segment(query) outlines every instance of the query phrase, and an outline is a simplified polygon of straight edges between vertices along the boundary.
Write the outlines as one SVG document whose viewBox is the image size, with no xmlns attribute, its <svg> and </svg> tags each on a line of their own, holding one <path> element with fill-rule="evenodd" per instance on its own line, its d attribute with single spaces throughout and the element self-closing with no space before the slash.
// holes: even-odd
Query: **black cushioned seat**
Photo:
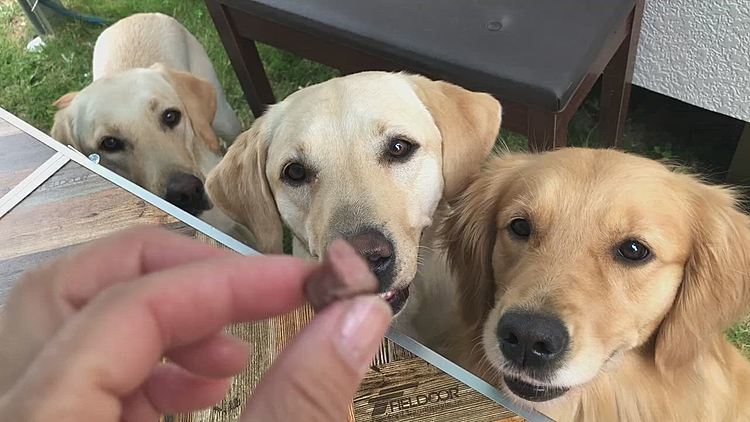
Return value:
<svg viewBox="0 0 750 422">
<path fill-rule="evenodd" d="M 634 0 L 231 0 L 226 2 L 278 23 L 295 25 L 297 29 L 322 34 L 329 40 L 395 58 L 413 68 L 436 69 L 446 78 L 473 89 L 502 93 L 502 98 L 558 111 L 566 105 L 603 47 L 610 33 L 625 20 L 634 7 Z"/>
<path fill-rule="evenodd" d="M 470 89 L 492 93 L 504 104 L 505 127 L 527 135 L 533 148 L 546 149 L 565 145 L 568 123 L 598 78 L 602 76 L 601 133 L 604 145 L 614 145 L 621 134 L 626 113 L 644 0 L 205 0 L 254 113 L 258 116 L 273 97 L 254 43 L 263 42 L 340 69 L 345 73 L 366 70 L 405 70 L 456 83 Z"/>
</svg>

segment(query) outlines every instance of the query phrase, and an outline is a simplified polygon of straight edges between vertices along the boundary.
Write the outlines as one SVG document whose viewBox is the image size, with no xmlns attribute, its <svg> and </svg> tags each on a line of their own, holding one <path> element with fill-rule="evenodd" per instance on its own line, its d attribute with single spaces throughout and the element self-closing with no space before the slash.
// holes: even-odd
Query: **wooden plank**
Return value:
<svg viewBox="0 0 750 422">
<path fill-rule="evenodd" d="M 356 420 L 389 421 L 420 421 L 424 420 L 452 422 L 457 420 L 474 422 L 519 421 L 523 419 L 499 405 L 491 401 L 464 384 L 445 374 L 421 359 L 414 357 L 392 362 L 379 367 L 377 371 L 370 371 L 365 378 L 354 401 L 355 416 Z"/>
<path fill-rule="evenodd" d="M 7 294 L 14 284 L 27 269 L 36 267 L 43 263 L 58 257 L 83 244 L 81 243 L 72 243 L 53 249 L 45 250 L 22 255 L 7 259 L 0 259 L 0 308 L 5 301 Z M 163 226 L 171 231 L 184 234 L 190 235 L 194 230 L 180 222 L 175 222 Z M 27 226 L 27 230 L 32 234 L 38 234 L 34 230 L 34 226 Z M 1 252 L 5 248 L 0 248 Z"/>
<path fill-rule="evenodd" d="M 26 270 L 36 267 L 67 252 L 74 247 L 71 245 L 56 249 L 19 256 L 12 259 L 0 260 L 0 310 L 5 302 L 8 294 L 12 288 Z"/>
<path fill-rule="evenodd" d="M 37 189 L 9 213 L 0 219 L 0 305 L 4 302 L 7 293 L 26 269 L 35 267 L 66 252 L 73 247 L 129 227 L 145 224 L 155 224 L 164 226 L 172 230 L 185 233 L 187 226 L 137 197 L 117 187 L 108 181 L 71 161 Z M 189 234 L 196 232 L 191 228 Z"/>
<path fill-rule="evenodd" d="M 8 192 L 4 196 L 0 197 L 0 218 L 11 211 L 17 205 L 24 200 L 71 160 L 64 154 L 57 152 L 53 156 L 38 167 L 30 174 Z"/>
<path fill-rule="evenodd" d="M 71 162 L 39 188 L 12 211 L 0 220 L 0 245 L 13 245 L 0 249 L 0 260 L 4 260 L 81 243 L 111 234 L 126 228 L 146 224 L 164 225 L 178 222 L 175 218 L 164 213 L 143 200 L 116 187 L 108 181 L 76 164 Z"/>
<path fill-rule="evenodd" d="M 85 199 L 93 203 L 100 202 L 100 196 L 106 191 L 116 191 L 124 199 L 144 201 L 139 198 L 124 191 L 109 181 L 74 162 L 69 162 L 29 196 L 23 203 L 24 208 L 31 208 L 78 199 Z"/>
<path fill-rule="evenodd" d="M 55 151 L 1 119 L 0 120 L 0 198 L 4 195 L 53 155 Z"/>
<path fill-rule="evenodd" d="M 245 370 L 234 379 L 228 395 L 219 405 L 205 411 L 194 414 L 192 421 L 197 422 L 222 422 L 236 420 L 244 409 L 247 401 L 265 373 L 270 367 L 275 359 L 294 336 L 312 317 L 312 308 L 305 306 L 286 315 L 255 323 L 233 325 L 226 331 L 249 344 L 251 350 L 249 362 Z"/>
</svg>

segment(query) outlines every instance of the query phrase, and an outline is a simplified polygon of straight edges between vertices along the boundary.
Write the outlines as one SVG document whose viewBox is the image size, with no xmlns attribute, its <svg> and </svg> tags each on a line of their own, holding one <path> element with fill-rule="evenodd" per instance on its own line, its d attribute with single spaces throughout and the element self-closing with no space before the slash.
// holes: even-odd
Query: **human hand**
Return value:
<svg viewBox="0 0 750 422">
<path fill-rule="evenodd" d="M 289 257 L 245 257 L 157 229 L 138 229 L 96 241 L 25 275 L 11 293 L 0 318 L 0 415 L 9 420 L 133 421 L 156 420 L 161 413 L 186 412 L 203 408 L 223 399 L 232 376 L 247 364 L 247 346 L 223 333 L 224 325 L 234 322 L 255 321 L 288 312 L 303 304 L 303 282 L 320 265 Z M 390 322 L 390 307 L 374 295 L 336 302 L 317 315 L 276 360 L 250 399 L 242 420 L 292 420 L 304 415 L 305 420 L 344 420 L 352 398 Z M 165 355 L 171 363 L 160 362 Z"/>
</svg>

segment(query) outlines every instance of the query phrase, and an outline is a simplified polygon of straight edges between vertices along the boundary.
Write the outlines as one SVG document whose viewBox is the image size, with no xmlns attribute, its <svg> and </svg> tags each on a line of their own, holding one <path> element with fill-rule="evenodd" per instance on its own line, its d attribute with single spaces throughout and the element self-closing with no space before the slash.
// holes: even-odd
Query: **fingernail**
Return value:
<svg viewBox="0 0 750 422">
<path fill-rule="evenodd" d="M 382 340 L 391 318 L 391 310 L 387 303 L 376 296 L 358 296 L 352 300 L 342 319 L 341 334 L 337 342 L 337 346 L 343 359 L 347 361 L 356 372 L 360 373 L 370 366 L 371 361 L 377 349 L 378 345 Z"/>
</svg>

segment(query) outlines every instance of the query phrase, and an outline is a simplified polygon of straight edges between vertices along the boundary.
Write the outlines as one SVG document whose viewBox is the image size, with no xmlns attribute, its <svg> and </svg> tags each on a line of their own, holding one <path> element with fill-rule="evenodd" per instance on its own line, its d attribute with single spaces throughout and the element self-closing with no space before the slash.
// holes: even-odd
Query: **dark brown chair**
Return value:
<svg viewBox="0 0 750 422">
<path fill-rule="evenodd" d="M 331 66 L 346 74 L 367 70 L 409 71 L 452 82 L 470 89 L 492 93 L 502 102 L 504 109 L 504 128 L 527 135 L 531 150 L 544 150 L 566 145 L 568 123 L 600 76 L 602 80 L 600 129 L 602 146 L 614 146 L 621 137 L 625 121 L 644 0 L 205 0 L 254 114 L 258 116 L 275 100 L 254 42 L 261 42 Z"/>
</svg>

